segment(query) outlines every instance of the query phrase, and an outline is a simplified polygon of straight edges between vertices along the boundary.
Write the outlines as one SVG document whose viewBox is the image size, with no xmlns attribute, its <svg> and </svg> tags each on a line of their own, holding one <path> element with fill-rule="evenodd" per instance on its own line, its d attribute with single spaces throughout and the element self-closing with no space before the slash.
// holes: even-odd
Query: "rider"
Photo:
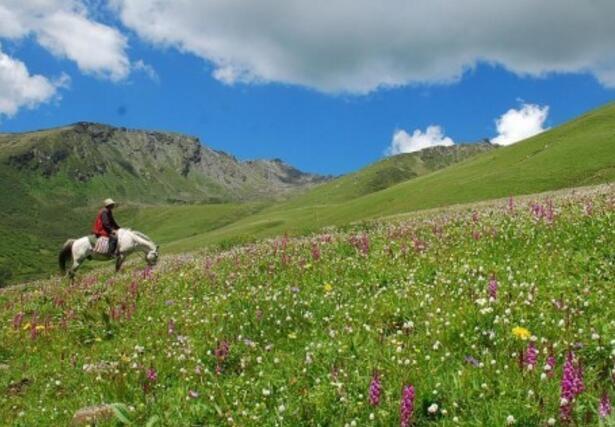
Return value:
<svg viewBox="0 0 615 427">
<path fill-rule="evenodd" d="M 104 207 L 99 212 L 97 216 L 92 230 L 96 237 L 104 236 L 109 238 L 109 252 L 113 257 L 118 255 L 116 251 L 118 239 L 117 236 L 117 231 L 120 227 L 113 217 L 112 212 L 116 205 L 116 203 L 111 199 L 109 198 L 104 201 Z"/>
</svg>

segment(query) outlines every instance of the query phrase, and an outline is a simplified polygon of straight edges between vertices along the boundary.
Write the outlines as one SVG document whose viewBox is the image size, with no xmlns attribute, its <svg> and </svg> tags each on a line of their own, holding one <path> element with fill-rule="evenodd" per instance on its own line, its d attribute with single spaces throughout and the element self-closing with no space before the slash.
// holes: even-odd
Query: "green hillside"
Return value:
<svg viewBox="0 0 615 427">
<path fill-rule="evenodd" d="M 615 177 L 615 104 L 611 103 L 547 132 L 511 146 L 494 149 L 487 144 L 439 148 L 385 159 L 354 173 L 326 183 L 284 201 L 219 204 L 152 204 L 152 198 L 145 197 L 144 204 L 125 205 L 118 213 L 120 224 L 144 231 L 162 244 L 163 253 L 192 250 L 211 245 L 229 246 L 279 234 L 301 234 L 331 225 L 344 225 L 351 222 L 417 210 L 503 197 L 613 181 Z M 73 180 L 65 185 L 60 180 L 67 180 L 71 169 L 65 168 L 49 178 L 40 176 L 41 165 L 35 167 L 26 156 L 21 169 L 1 167 L 0 180 L 5 189 L 0 196 L 3 208 L 0 215 L 0 273 L 10 267 L 18 280 L 54 271 L 57 247 L 66 238 L 87 233 L 96 210 L 93 204 L 77 209 L 84 190 Z M 108 180 L 101 179 L 98 196 L 109 194 L 120 199 L 128 199 L 140 190 L 135 187 L 126 198 L 121 191 L 115 193 Z M 169 184 L 173 190 L 176 178 L 158 183 L 152 181 L 150 190 Z M 280 172 L 280 163 L 273 162 L 266 176 Z M 242 182 L 233 172 L 228 179 L 232 185 Z M 262 163 L 257 166 L 247 164 L 262 177 Z M 119 175 L 116 184 L 124 185 L 123 175 Z M 142 174 L 139 161 L 131 163 Z M 49 181 L 59 180 L 50 191 Z M 212 173 L 199 161 L 195 165 Z M 174 194 L 161 189 L 158 194 Z M 147 186 L 147 179 L 139 183 Z M 226 182 L 223 174 L 220 182 Z"/>
<path fill-rule="evenodd" d="M 485 142 L 470 144 L 461 144 L 449 147 L 441 146 L 426 149 L 416 152 L 396 155 L 374 163 L 354 173 L 349 174 L 316 187 L 312 190 L 292 199 L 292 205 L 297 206 L 317 204 L 323 204 L 346 201 L 388 188 L 394 185 L 441 169 L 481 153 L 495 149 L 495 145 Z"/>
<path fill-rule="evenodd" d="M 255 238 L 284 233 L 303 233 L 328 225 L 342 225 L 354 221 L 410 211 L 522 194 L 528 194 L 563 188 L 609 182 L 615 180 L 615 103 L 611 103 L 558 127 L 516 144 L 479 154 L 471 159 L 385 189 L 348 200 L 338 201 L 320 197 L 321 187 L 315 188 L 312 192 L 276 205 L 226 226 L 207 233 L 178 241 L 168 247 L 172 250 L 184 250 L 197 248 L 205 244 L 243 238 Z M 334 181 L 326 186 L 336 186 Z"/>
<path fill-rule="evenodd" d="M 0 196 L 0 275 L 10 269 L 16 280 L 38 276 L 55 270 L 55 252 L 67 238 L 88 233 L 101 199 L 111 196 L 122 202 L 117 217 L 121 225 L 148 231 L 161 245 L 192 238 L 232 223 L 261 210 L 274 199 L 291 191 L 300 191 L 327 178 L 300 172 L 279 160 L 239 162 L 231 156 L 207 148 L 193 138 L 171 133 L 133 131 L 101 125 L 84 123 L 62 128 L 18 134 L 0 134 L 0 187 L 7 189 Z M 489 143 L 451 147 L 442 147 L 386 159 L 351 175 L 338 179 L 331 185 L 326 184 L 307 196 L 307 200 L 295 199 L 294 204 L 311 204 L 319 200 L 348 200 L 441 168 L 491 148 Z M 229 240 L 227 244 L 246 239 L 240 236 Z"/>
</svg>

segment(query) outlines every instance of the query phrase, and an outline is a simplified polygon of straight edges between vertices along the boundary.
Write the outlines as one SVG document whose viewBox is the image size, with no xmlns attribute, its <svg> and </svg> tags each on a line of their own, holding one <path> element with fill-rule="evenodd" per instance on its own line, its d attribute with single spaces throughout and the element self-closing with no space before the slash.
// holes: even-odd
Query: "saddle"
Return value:
<svg viewBox="0 0 615 427">
<path fill-rule="evenodd" d="M 97 238 L 93 235 L 89 236 L 90 242 L 93 246 L 93 252 L 97 254 L 109 256 L 110 255 L 109 250 L 109 238 L 105 236 L 100 236 L 102 237 Z"/>
</svg>

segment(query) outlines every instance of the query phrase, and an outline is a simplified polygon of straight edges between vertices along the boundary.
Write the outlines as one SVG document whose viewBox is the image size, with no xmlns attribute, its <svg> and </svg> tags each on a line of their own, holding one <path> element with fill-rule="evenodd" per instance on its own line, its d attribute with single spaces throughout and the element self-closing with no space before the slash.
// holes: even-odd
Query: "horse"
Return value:
<svg viewBox="0 0 615 427">
<path fill-rule="evenodd" d="M 116 259 L 115 271 L 118 272 L 128 255 L 139 250 L 144 253 L 146 262 L 149 266 L 153 266 L 157 263 L 159 254 L 158 251 L 159 247 L 146 235 L 137 231 L 124 228 L 120 228 L 117 232 L 118 241 L 117 245 L 119 253 Z M 58 258 L 60 270 L 63 275 L 67 273 L 66 264 L 69 258 L 72 259 L 72 265 L 68 270 L 68 274 L 71 279 L 74 277 L 75 272 L 85 259 L 106 260 L 110 260 L 114 257 L 111 254 L 107 255 L 94 252 L 94 245 L 90 239 L 90 235 L 76 239 L 70 239 L 65 242 L 59 254 Z"/>
</svg>

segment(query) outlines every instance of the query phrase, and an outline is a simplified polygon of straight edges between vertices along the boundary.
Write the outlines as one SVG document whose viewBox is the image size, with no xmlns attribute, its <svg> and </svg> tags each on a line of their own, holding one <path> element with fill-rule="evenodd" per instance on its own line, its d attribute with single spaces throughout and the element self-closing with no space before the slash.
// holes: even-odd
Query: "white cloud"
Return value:
<svg viewBox="0 0 615 427">
<path fill-rule="evenodd" d="M 65 57 L 76 62 L 79 68 L 84 72 L 102 76 L 115 81 L 123 79 L 130 73 L 130 62 L 125 53 L 127 42 L 125 37 L 117 30 L 102 24 L 88 20 L 85 16 L 72 12 L 58 11 L 40 20 L 40 27 L 37 31 L 37 38 L 40 44 L 59 57 Z"/>
<path fill-rule="evenodd" d="M 432 125 L 428 127 L 424 132 L 417 128 L 411 135 L 404 130 L 396 130 L 394 134 L 390 147 L 386 151 L 386 155 L 395 155 L 403 153 L 409 153 L 419 151 L 423 149 L 438 146 L 450 146 L 454 145 L 454 141 L 450 138 L 444 136 L 444 133 L 441 127 Z"/>
<path fill-rule="evenodd" d="M 532 104 L 523 104 L 520 109 L 510 109 L 496 120 L 496 126 L 498 134 L 491 142 L 498 145 L 510 145 L 538 134 L 546 130 L 544 124 L 548 116 L 549 110 L 548 106 L 540 106 Z"/>
<path fill-rule="evenodd" d="M 517 74 L 539 76 L 552 72 L 590 72 L 606 86 L 615 87 L 615 24 L 615 1 L 536 0 L 390 0 L 384 1 L 362 0 L 223 0 L 109 0 L 123 23 L 152 44 L 192 53 L 213 63 L 213 76 L 226 83 L 270 81 L 303 85 L 327 92 L 365 93 L 381 87 L 420 83 L 453 82 L 481 61 L 498 64 Z"/>
<path fill-rule="evenodd" d="M 59 80 L 51 81 L 44 76 L 31 74 L 24 63 L 8 56 L 0 48 L 0 117 L 5 116 L 10 117 L 17 113 L 20 108 L 33 108 L 42 103 L 48 102 L 57 97 L 57 89 L 67 84 L 67 76 L 63 75 Z"/>
<path fill-rule="evenodd" d="M 160 79 L 158 74 L 154 68 L 140 59 L 134 62 L 132 68 L 133 70 L 142 72 L 150 78 L 153 82 L 159 83 Z"/>
<path fill-rule="evenodd" d="M 127 53 L 127 38 L 118 30 L 90 19 L 86 6 L 80 0 L 2 0 L 0 7 L 0 37 L 18 39 L 33 34 L 39 43 L 56 56 L 67 58 L 75 62 L 81 71 L 117 81 L 127 77 L 131 68 Z"/>
</svg>

